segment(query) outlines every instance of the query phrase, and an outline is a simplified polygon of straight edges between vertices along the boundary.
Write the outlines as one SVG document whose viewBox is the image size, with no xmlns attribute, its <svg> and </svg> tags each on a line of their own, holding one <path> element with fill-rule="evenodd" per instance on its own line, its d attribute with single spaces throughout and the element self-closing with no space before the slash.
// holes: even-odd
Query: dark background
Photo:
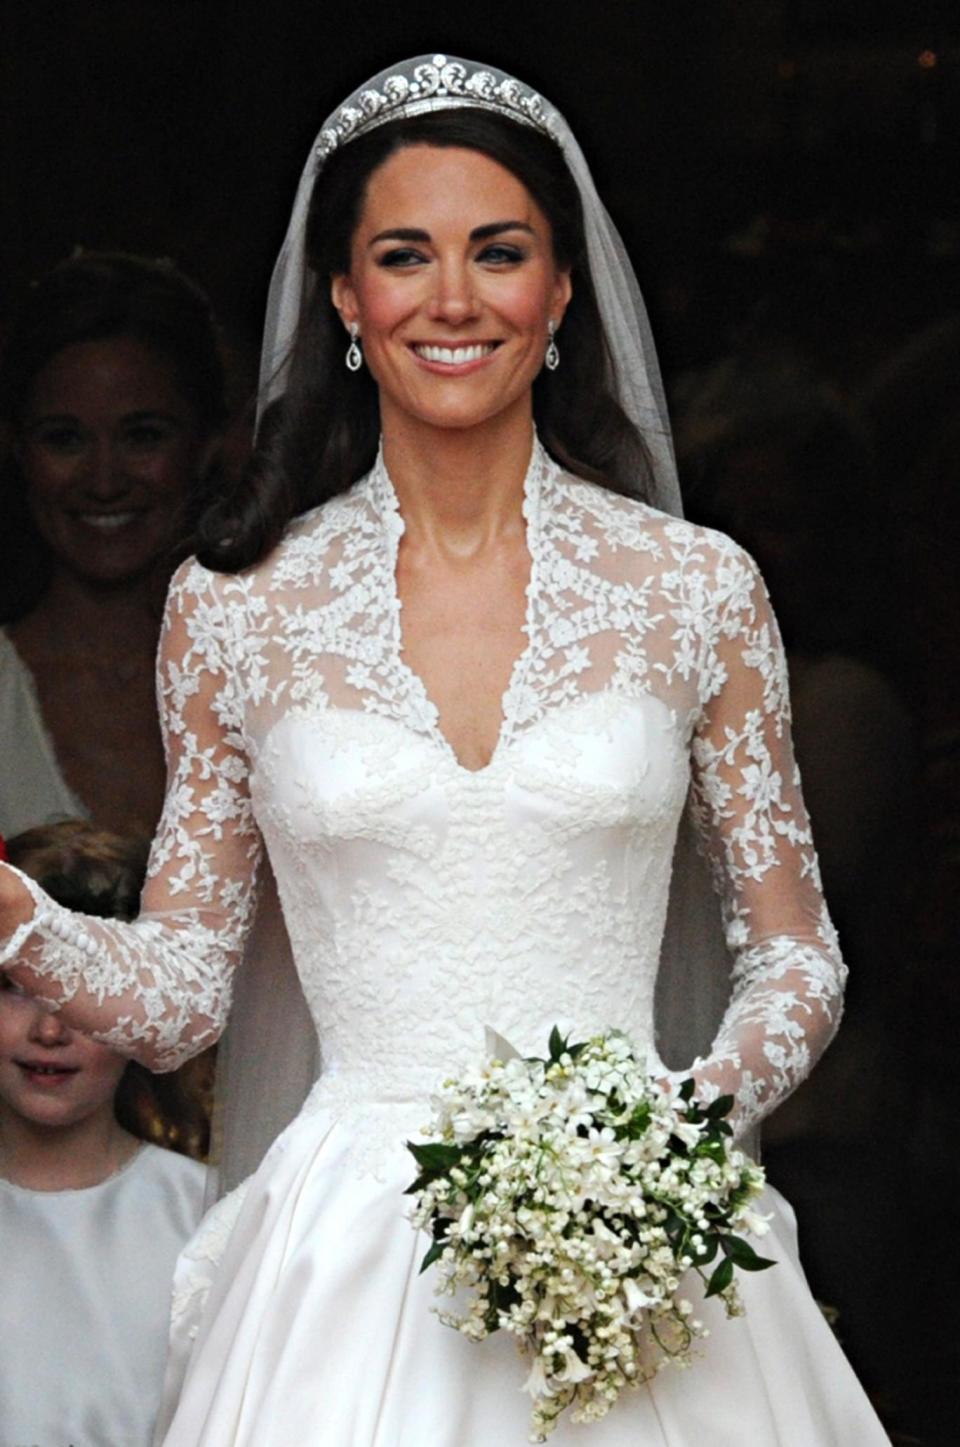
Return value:
<svg viewBox="0 0 960 1447">
<path fill-rule="evenodd" d="M 172 257 L 208 287 L 226 320 L 256 336 L 269 272 L 310 140 L 332 106 L 381 66 L 407 55 L 443 49 L 499 64 L 538 87 L 567 115 L 594 167 L 600 189 L 624 232 L 651 302 L 668 373 L 717 355 L 771 293 L 783 322 L 803 333 L 829 366 L 847 375 L 921 322 L 957 306 L 960 276 L 960 188 L 955 187 L 959 110 L 960 8 L 946 0 L 602 0 L 583 5 L 491 0 L 478 5 L 411 1 L 399 5 L 293 0 L 248 4 L 235 0 L 22 0 L 7 9 L 0 76 L 5 223 L 0 241 L 0 317 L 5 316 L 30 278 L 77 245 L 122 247 Z"/>
<path fill-rule="evenodd" d="M 326 3 L 322 0 L 155 0 L 20 0 L 7 5 L 0 62 L 4 223 L 0 233 L 0 336 L 30 281 L 80 244 L 170 257 L 207 288 L 225 328 L 241 395 L 253 376 L 266 287 L 301 167 L 321 121 L 353 88 L 383 66 L 416 53 L 443 51 L 499 65 L 540 89 L 569 119 L 629 247 L 650 306 L 669 389 L 678 396 L 685 377 L 765 340 L 796 355 L 850 400 L 923 328 L 960 313 L 960 6 L 949 0 L 593 0 L 589 3 Z M 853 1212 L 850 1257 L 856 1291 L 856 1215 L 883 1220 L 883 1262 L 870 1257 L 872 1300 L 884 1299 L 885 1270 L 890 1269 L 885 1321 L 872 1338 L 841 1299 L 841 1336 L 898 1442 L 953 1442 L 948 1396 L 957 1366 L 949 1243 L 956 1132 L 950 1109 L 959 1003 L 955 981 L 960 803 L 956 685 L 942 683 L 955 667 L 955 487 L 940 450 L 936 482 L 913 504 L 922 524 L 943 509 L 945 554 L 901 551 L 892 566 L 896 639 L 881 663 L 916 720 L 918 867 L 901 903 L 907 1012 L 901 1028 L 913 1043 L 901 1090 L 911 1093 L 893 1129 L 877 1121 L 873 1164 L 847 1205 Z M 906 406 L 900 451 L 911 460 L 927 426 L 923 396 Z M 840 1168 L 829 1152 L 794 1170 L 811 1195 Z M 909 485 L 889 466 L 877 470 L 876 503 L 887 509 Z M 813 1285 L 827 1301 L 844 1297 L 828 1261 Z M 923 575 L 914 607 L 904 606 L 911 568 Z"/>
</svg>

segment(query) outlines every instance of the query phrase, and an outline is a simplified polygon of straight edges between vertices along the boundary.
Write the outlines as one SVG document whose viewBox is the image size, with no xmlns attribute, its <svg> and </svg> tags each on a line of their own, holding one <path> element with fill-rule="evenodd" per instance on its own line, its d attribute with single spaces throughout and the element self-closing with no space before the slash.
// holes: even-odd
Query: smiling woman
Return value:
<svg viewBox="0 0 960 1447">
<path fill-rule="evenodd" d="M 4 467 L 0 528 L 0 721 L 4 766 L 0 782 L 0 829 L 11 833 L 58 815 L 88 813 L 116 829 L 150 831 L 158 813 L 163 784 L 162 754 L 153 693 L 153 663 L 163 591 L 181 543 L 208 496 L 223 410 L 223 379 L 216 335 L 206 298 L 169 265 L 139 258 L 90 253 L 60 264 L 34 288 L 4 352 L 0 378 L 0 409 L 13 443 Z"/>
<path fill-rule="evenodd" d="M 404 1202 L 411 1174 L 403 1139 L 421 1130 L 430 1091 L 478 1065 L 484 1025 L 527 1056 L 556 1028 L 576 1039 L 627 1030 L 658 1094 L 732 1098 L 735 1130 L 750 1130 L 800 1081 L 833 1036 L 845 973 L 822 898 L 790 741 L 786 677 L 777 629 L 755 566 L 730 539 L 682 521 L 657 370 L 633 273 L 564 118 L 514 77 L 443 56 L 419 57 L 375 77 L 328 119 L 309 158 L 270 294 L 264 352 L 262 450 L 240 493 L 205 517 L 199 553 L 173 575 L 158 670 L 171 781 L 139 919 L 130 924 L 66 917 L 31 881 L 0 865 L 0 958 L 18 987 L 60 1007 L 63 1020 L 165 1069 L 220 1033 L 242 959 L 224 1099 L 225 1175 L 249 1179 L 223 1200 L 179 1261 L 163 1447 L 285 1447 L 302 1441 L 368 1447 L 513 1447 L 529 1432 L 512 1331 L 541 1331 L 564 1394 L 537 1411 L 574 1410 L 556 1429 L 555 1445 L 877 1447 L 886 1439 L 802 1279 L 789 1207 L 770 1192 L 772 1270 L 745 1282 L 746 1321 L 728 1324 L 693 1272 L 679 1289 L 712 1335 L 688 1382 L 667 1371 L 651 1377 L 582 1434 L 577 1419 L 598 1415 L 577 1382 L 639 1383 L 638 1358 L 588 1341 L 552 1284 L 533 1320 L 518 1313 L 509 1273 L 490 1306 L 501 1332 L 478 1346 L 437 1319 Z M 672 880 L 688 876 L 674 843 L 686 815 L 714 869 L 733 967 L 723 1022 L 672 1071 L 661 1058 L 654 1003 Z M 262 866 L 272 867 L 313 1037 L 299 1042 L 294 994 L 251 928 Z M 609 1278 L 571 1250 L 550 1260 L 601 1321 Z M 705 928 L 692 917 L 684 939 L 701 993 L 714 958 Z M 646 1239 L 648 1206 L 632 1196 L 615 1215 Z M 534 1148 L 544 1202 L 569 1186 Z M 304 1076 L 318 1048 L 324 1068 L 304 1101 Z M 671 985 L 688 1016 L 700 1001 Z M 594 1213 L 594 1241 L 611 1231 Z"/>
<path fill-rule="evenodd" d="M 475 427 L 512 411 L 529 417 L 532 384 L 543 366 L 546 338 L 561 323 L 570 295 L 570 268 L 555 261 L 550 222 L 520 179 L 487 155 L 457 147 L 441 149 L 420 145 L 397 151 L 371 176 L 351 248 L 349 273 L 334 277 L 331 296 L 344 324 L 357 329 L 368 367 L 379 388 L 383 430 L 419 434 L 424 426 Z"/>
</svg>

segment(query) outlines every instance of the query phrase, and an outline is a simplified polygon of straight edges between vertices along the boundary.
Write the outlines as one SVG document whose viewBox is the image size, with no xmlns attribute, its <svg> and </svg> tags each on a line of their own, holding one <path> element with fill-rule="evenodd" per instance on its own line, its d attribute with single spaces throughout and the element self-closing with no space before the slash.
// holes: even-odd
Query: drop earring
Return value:
<svg viewBox="0 0 960 1447">
<path fill-rule="evenodd" d="M 361 369 L 363 362 L 363 355 L 358 343 L 359 329 L 358 324 L 354 321 L 349 324 L 350 343 L 345 356 L 345 363 L 348 370 L 355 373 Z"/>
<path fill-rule="evenodd" d="M 548 370 L 554 371 L 558 368 L 560 361 L 559 351 L 555 339 L 557 324 L 552 318 L 548 324 L 548 334 L 549 338 L 544 359 L 544 364 Z"/>
</svg>

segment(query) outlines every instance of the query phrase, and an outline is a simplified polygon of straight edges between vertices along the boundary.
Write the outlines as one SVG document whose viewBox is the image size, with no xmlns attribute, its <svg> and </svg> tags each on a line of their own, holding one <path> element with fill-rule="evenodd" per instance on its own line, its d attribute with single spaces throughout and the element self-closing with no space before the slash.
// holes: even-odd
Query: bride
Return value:
<svg viewBox="0 0 960 1447">
<path fill-rule="evenodd" d="M 727 538 L 682 522 L 654 356 L 633 274 L 568 127 L 553 109 L 515 80 L 464 62 L 429 56 L 381 73 L 327 121 L 306 170 L 271 292 L 263 370 L 269 436 L 245 494 L 208 518 L 201 550 L 172 581 L 158 667 L 170 777 L 141 918 L 130 926 L 67 914 L 15 870 L 0 868 L 0 956 L 17 984 L 60 1008 L 64 1019 L 157 1068 L 170 1068 L 220 1034 L 253 914 L 254 886 L 268 858 L 324 1063 L 319 1079 L 250 1179 L 218 1207 L 182 1263 L 166 1446 L 497 1447 L 527 1439 L 522 1363 L 502 1333 L 476 1346 L 437 1321 L 402 1193 L 412 1172 L 402 1141 L 423 1125 L 436 1082 L 479 1057 L 485 1024 L 534 1053 L 554 1024 L 582 1035 L 617 1025 L 646 1053 L 665 1088 L 692 1072 L 703 1099 L 734 1093 L 737 1129 L 749 1129 L 805 1076 L 839 1022 L 843 968 L 824 906 L 792 756 L 782 650 L 762 585 L 749 559 Z M 867 1447 L 887 1440 L 802 1279 L 788 1206 L 771 1192 L 773 1270 L 744 1280 L 745 1319 L 697 1305 L 713 1332 L 690 1373 L 662 1372 L 589 1429 L 560 1423 L 554 1443 Z M 685 807 L 711 862 L 734 966 L 731 997 L 715 1040 L 686 1072 L 670 1073 L 655 1054 L 654 992 L 672 878 L 689 868 L 674 844 Z M 241 1012 L 274 1025 L 272 1048 L 255 1029 L 240 1065 L 259 1082 L 239 1125 L 249 1136 L 302 1060 L 275 959 L 261 955 Z M 691 1020 L 702 1001 L 673 990 Z"/>
</svg>

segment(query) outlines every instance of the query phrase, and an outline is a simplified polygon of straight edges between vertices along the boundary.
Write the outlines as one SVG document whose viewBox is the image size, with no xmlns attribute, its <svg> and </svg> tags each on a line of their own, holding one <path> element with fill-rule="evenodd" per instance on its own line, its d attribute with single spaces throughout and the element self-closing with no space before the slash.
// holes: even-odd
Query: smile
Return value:
<svg viewBox="0 0 960 1447">
<path fill-rule="evenodd" d="M 60 1077 L 77 1073 L 78 1067 L 25 1062 L 17 1062 L 21 1070 L 32 1076 Z"/>
<path fill-rule="evenodd" d="M 493 352 L 500 343 L 493 342 L 450 347 L 422 344 L 414 344 L 412 350 L 425 361 L 447 365 L 463 365 L 481 360 Z"/>
<path fill-rule="evenodd" d="M 114 531 L 126 526 L 137 520 L 141 515 L 139 511 L 128 511 L 113 513 L 79 513 L 75 515 L 86 525 L 102 531 Z"/>
</svg>

